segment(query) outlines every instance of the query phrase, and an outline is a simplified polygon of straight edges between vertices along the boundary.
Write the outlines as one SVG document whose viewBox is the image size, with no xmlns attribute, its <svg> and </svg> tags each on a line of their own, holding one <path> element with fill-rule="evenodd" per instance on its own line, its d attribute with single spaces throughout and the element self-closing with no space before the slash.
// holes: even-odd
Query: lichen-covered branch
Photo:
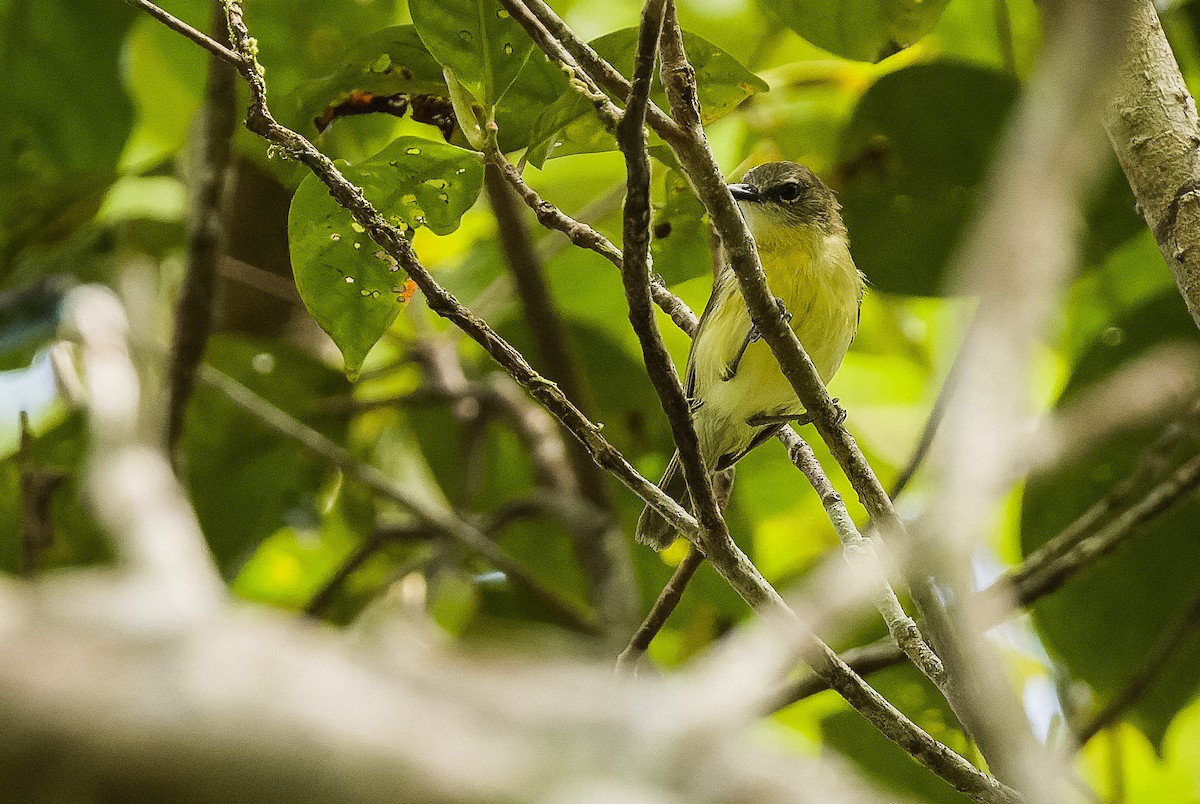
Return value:
<svg viewBox="0 0 1200 804">
<path fill-rule="evenodd" d="M 1181 73 L 1151 0 L 1136 0 L 1133 9 L 1126 54 L 1105 119 L 1107 133 L 1135 197 L 1194 320 L 1200 327 L 1200 124 L 1195 103 Z"/>
</svg>

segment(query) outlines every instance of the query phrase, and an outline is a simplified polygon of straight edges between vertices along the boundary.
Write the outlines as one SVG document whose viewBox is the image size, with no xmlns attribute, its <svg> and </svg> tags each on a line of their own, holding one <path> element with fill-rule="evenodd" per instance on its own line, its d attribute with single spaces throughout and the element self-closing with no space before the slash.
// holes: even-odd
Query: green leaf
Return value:
<svg viewBox="0 0 1200 804">
<path fill-rule="evenodd" d="M 936 295 L 944 291 L 944 273 L 962 229 L 973 209 L 976 193 L 1018 88 L 1017 79 L 990 69 L 955 63 L 935 63 L 905 68 L 881 77 L 862 97 L 843 136 L 837 170 L 842 185 L 839 194 L 855 260 L 874 287 L 889 292 L 917 295 Z"/>
<path fill-rule="evenodd" d="M 190 496 L 215 559 L 225 575 L 232 575 L 259 544 L 286 524 L 302 524 L 318 518 L 316 489 L 328 470 L 296 444 L 265 428 L 212 389 L 201 385 L 189 407 L 183 443 Z M 320 402 L 327 397 L 350 392 L 345 378 L 308 355 L 275 341 L 217 335 L 209 341 L 206 361 L 283 410 L 336 442 L 344 441 L 347 427 L 345 420 L 320 413 Z"/>
<path fill-rule="evenodd" d="M 761 5 L 778 16 L 789 27 L 815 45 L 845 58 L 876 62 L 910 46 L 933 29 L 950 0 L 821 0 L 783 0 L 769 3 L 762 0 Z"/>
<path fill-rule="evenodd" d="M 506 153 L 526 147 L 531 142 L 535 125 L 545 110 L 553 105 L 565 95 L 570 94 L 567 75 L 558 65 L 542 53 L 535 51 L 528 59 L 512 85 L 498 102 L 495 111 L 495 120 L 498 127 L 499 147 Z"/>
<path fill-rule="evenodd" d="M 105 0 L 12 0 L 0 9 L 0 81 L 5 88 L 4 125 L 0 127 L 0 280 L 13 268 L 15 255 L 26 245 L 58 242 L 94 214 L 109 183 L 115 178 L 117 162 L 132 124 L 132 106 L 122 87 L 119 59 L 123 39 L 136 12 L 126 5 Z"/>
<path fill-rule="evenodd" d="M 430 122 L 421 111 L 432 103 L 448 113 L 448 95 L 441 65 L 431 56 L 412 25 L 386 27 L 355 43 L 336 72 L 326 77 L 305 82 L 298 87 L 293 98 L 293 125 L 303 125 L 308 130 L 323 127 L 316 124 L 321 120 L 327 127 L 341 105 L 356 96 L 368 95 L 388 97 L 403 94 L 409 96 L 403 103 L 413 111 L 414 119 Z"/>
<path fill-rule="evenodd" d="M 1190 499 L 1152 521 L 1113 555 L 1103 559 L 1033 607 L 1034 623 L 1052 654 L 1062 662 L 1074 677 L 1089 684 L 1102 705 L 1144 667 L 1150 646 L 1197 592 L 1195 567 L 1200 565 L 1200 540 L 1195 539 L 1195 524 L 1200 516 L 1200 500 Z M 1021 544 L 1025 556 L 1044 544 L 1131 473 L 1146 447 L 1162 428 L 1162 422 L 1126 433 L 1095 449 L 1081 459 L 1027 485 L 1022 503 Z M 1154 345 L 1177 339 L 1194 342 L 1197 333 L 1179 295 L 1172 291 L 1118 319 L 1080 360 L 1062 397 L 1065 402 Z M 1197 689 L 1196 667 L 1200 665 L 1200 641 L 1194 639 L 1170 660 L 1155 684 L 1130 710 L 1132 721 L 1157 745 L 1173 716 Z"/>
<path fill-rule="evenodd" d="M 516 78 L 533 48 L 533 43 L 524 30 L 496 0 L 410 0 L 410 12 L 417 30 L 429 51 L 439 63 L 453 71 L 456 78 L 488 109 L 492 108 Z"/>
<path fill-rule="evenodd" d="M 614 149 L 616 144 L 595 115 L 593 103 L 577 92 L 571 90 L 548 108 L 539 119 L 530 138 L 530 163 L 539 167 L 547 157 Z M 684 31 L 684 42 L 689 60 L 695 70 L 703 122 L 707 123 L 726 115 L 752 95 L 770 90 L 766 83 L 723 50 L 697 35 Z M 616 30 L 589 43 L 603 57 L 626 76 L 632 75 L 637 42 L 638 28 Z M 657 71 L 653 80 L 651 99 L 663 109 L 669 106 Z"/>
<path fill-rule="evenodd" d="M 654 270 L 670 285 L 692 278 L 712 274 L 712 257 L 710 247 L 710 236 L 703 207 L 692 191 L 684 178 L 673 170 L 668 170 L 665 179 L 665 200 L 655 205 L 651 246 Z"/>
<path fill-rule="evenodd" d="M 289 247 L 297 286 L 307 308 L 342 351 L 347 372 L 354 377 L 369 351 L 399 313 L 406 277 L 392 258 L 381 249 L 333 198 L 315 174 L 304 179 L 293 198 L 288 219 Z M 457 229 L 462 214 L 474 203 L 482 187 L 483 166 L 474 152 L 415 137 L 401 137 L 370 159 L 356 165 L 340 165 L 347 178 L 361 187 L 367 197 L 392 224 L 410 230 L 424 225 L 436 234 L 445 235 Z"/>
</svg>

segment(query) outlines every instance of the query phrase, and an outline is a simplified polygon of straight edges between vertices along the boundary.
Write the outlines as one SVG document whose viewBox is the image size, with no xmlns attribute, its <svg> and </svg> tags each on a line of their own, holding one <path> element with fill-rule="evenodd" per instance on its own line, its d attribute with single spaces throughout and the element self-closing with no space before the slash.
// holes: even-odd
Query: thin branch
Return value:
<svg viewBox="0 0 1200 804">
<path fill-rule="evenodd" d="M 679 603 L 688 583 L 704 560 L 704 554 L 693 544 L 687 554 L 677 567 L 659 595 L 648 614 L 618 658 L 616 664 L 616 671 L 631 673 L 635 672 L 638 663 Z"/>
<path fill-rule="evenodd" d="M 582 95 L 592 102 L 603 124 L 611 130 L 615 128 L 621 117 L 620 111 L 594 81 L 589 70 L 582 69 L 573 56 L 563 44 L 564 40 L 550 31 L 531 11 L 524 0 L 499 0 L 507 12 L 523 27 L 539 48 L 562 66 L 569 76 L 572 90 Z"/>
<path fill-rule="evenodd" d="M 1147 693 L 1167 669 L 1170 661 L 1200 627 L 1200 594 L 1197 594 L 1175 620 L 1165 628 L 1146 655 L 1141 669 L 1109 702 L 1106 706 L 1076 730 L 1077 745 L 1081 747 L 1087 744 L 1096 734 L 1112 725 Z"/>
<path fill-rule="evenodd" d="M 841 543 L 846 561 L 859 570 L 876 578 L 874 600 L 875 605 L 886 624 L 893 641 L 922 673 L 940 689 L 946 684 L 945 669 L 941 660 L 926 641 L 915 622 L 904 610 L 884 571 L 874 542 L 862 536 L 856 527 L 841 496 L 834 488 L 809 445 L 789 426 L 780 430 L 776 437 L 786 446 L 790 460 L 807 478 L 817 493 Z"/>
<path fill-rule="evenodd" d="M 917 444 L 905 465 L 898 474 L 889 491 L 889 497 L 894 501 L 905 490 L 928 455 L 955 390 L 961 371 L 961 362 L 966 350 L 966 346 L 974 331 L 974 327 L 969 325 L 963 343 L 959 345 L 952 363 L 943 380 L 936 399 L 927 418 Z M 996 0 L 1002 6 L 1007 0 Z"/>
<path fill-rule="evenodd" d="M 1059 554 L 1049 551 L 1046 560 L 1021 569 L 1012 579 L 1007 576 L 987 590 L 991 594 L 1002 594 L 1006 589 L 999 584 L 1011 584 L 1019 598 L 1037 598 L 1056 590 L 1068 579 L 1103 556 L 1108 555 L 1141 526 L 1187 498 L 1200 486 L 1200 456 L 1196 456 L 1184 464 L 1173 474 L 1146 494 L 1137 502 L 1116 516 L 1105 526 L 1084 538 L 1074 542 L 1075 532 L 1067 535 L 1074 543 Z"/>
<path fill-rule="evenodd" d="M 589 78 L 589 83 L 596 80 L 617 98 L 627 98 L 631 88 L 630 82 L 618 71 L 585 42 L 542 0 L 500 0 L 506 4 L 519 2 L 530 12 L 537 25 L 552 40 L 546 44 L 555 51 L 569 53 L 573 61 L 559 58 L 564 64 L 569 64 L 576 70 L 581 69 Z M 668 140 L 680 133 L 670 118 L 652 102 L 648 101 L 645 119 L 659 135 Z M 530 31 L 535 41 L 541 46 L 542 41 Z M 527 31 L 531 29 L 522 18 Z"/>
<path fill-rule="evenodd" d="M 575 245 L 595 252 L 609 261 L 619 270 L 623 271 L 623 255 L 603 234 L 588 225 L 565 214 L 556 206 L 540 197 L 524 180 L 519 170 L 507 160 L 493 144 L 486 149 L 485 154 L 491 164 L 495 165 L 524 202 L 533 210 L 539 222 L 545 227 L 561 232 Z M 694 312 L 677 296 L 670 291 L 660 276 L 651 273 L 651 293 L 654 301 L 673 321 L 684 332 L 691 335 L 698 325 L 698 319 Z"/>
<path fill-rule="evenodd" d="M 984 602 L 978 609 L 993 616 L 982 624 L 986 627 L 997 625 L 1009 614 L 1029 606 L 1057 589 L 1101 558 L 1110 554 L 1154 519 L 1179 504 L 1192 498 L 1192 494 L 1200 485 L 1200 456 L 1178 468 L 1152 482 L 1147 491 L 1133 496 L 1133 490 L 1145 487 L 1149 467 L 1157 467 L 1157 460 L 1144 459 L 1142 468 L 1126 479 L 1039 549 L 1030 554 L 1020 566 L 1010 571 L 977 594 Z M 868 673 L 898 664 L 907 657 L 887 639 L 846 652 L 845 659 L 857 672 Z M 829 688 L 822 680 L 808 676 L 782 688 L 776 698 L 779 709 Z M 1127 505 L 1106 524 L 1102 524 L 1105 517 Z"/>
<path fill-rule="evenodd" d="M 175 31 L 207 50 L 213 55 L 231 65 L 240 69 L 244 63 L 241 57 L 227 46 L 216 41 L 187 23 L 175 17 L 168 12 L 148 0 L 124 0 L 129 4 L 144 11 Z"/>
<path fill-rule="evenodd" d="M 452 512 L 399 485 L 377 468 L 354 459 L 345 449 L 271 404 L 211 366 L 201 365 L 200 379 L 218 391 L 237 407 L 283 438 L 293 441 L 312 454 L 342 471 L 346 476 L 396 503 L 414 515 L 424 526 L 461 544 L 478 554 L 549 607 L 570 627 L 583 633 L 595 634 L 598 628 L 594 622 L 533 577 L 525 567 L 502 550 L 483 534 Z"/>
<path fill-rule="evenodd" d="M 305 613 L 312 617 L 320 617 L 338 595 L 350 576 L 381 550 L 389 541 L 389 535 L 378 529 L 370 534 L 366 540 L 346 558 L 342 564 L 312 598 L 305 609 Z"/>
<path fill-rule="evenodd" d="M 167 368 L 168 390 L 166 433 L 168 454 L 173 453 L 183 433 L 187 406 L 194 390 L 197 370 L 202 360 L 214 322 L 214 309 L 218 285 L 218 268 L 224 241 L 223 202 L 232 153 L 233 138 L 237 123 L 236 106 L 238 72 L 227 62 L 215 54 L 210 56 L 204 100 L 192 162 L 191 204 L 188 214 L 188 243 L 186 269 L 175 310 L 174 334 Z M 215 39 L 228 40 L 228 34 L 221 0 L 211 0 Z"/>
</svg>

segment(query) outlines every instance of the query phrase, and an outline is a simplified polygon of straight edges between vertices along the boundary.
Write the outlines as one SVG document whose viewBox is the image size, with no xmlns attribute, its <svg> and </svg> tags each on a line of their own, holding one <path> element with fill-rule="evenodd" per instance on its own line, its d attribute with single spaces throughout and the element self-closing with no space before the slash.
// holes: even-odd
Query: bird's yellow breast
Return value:
<svg viewBox="0 0 1200 804">
<path fill-rule="evenodd" d="M 765 342 L 759 341 L 748 346 L 732 379 L 723 379 L 723 373 L 739 351 L 751 326 L 748 312 L 732 273 L 727 271 L 714 289 L 713 303 L 693 345 L 692 368 L 694 375 L 693 395 L 700 404 L 694 415 L 703 454 L 710 465 L 721 455 L 738 452 L 748 446 L 758 428 L 749 427 L 744 420 L 758 414 L 799 415 L 804 410 Z M 835 374 L 856 332 L 863 280 L 853 263 L 844 235 L 830 235 L 810 230 L 776 237 L 762 236 L 750 220 L 769 287 L 792 315 L 790 323 L 825 383 Z"/>
</svg>

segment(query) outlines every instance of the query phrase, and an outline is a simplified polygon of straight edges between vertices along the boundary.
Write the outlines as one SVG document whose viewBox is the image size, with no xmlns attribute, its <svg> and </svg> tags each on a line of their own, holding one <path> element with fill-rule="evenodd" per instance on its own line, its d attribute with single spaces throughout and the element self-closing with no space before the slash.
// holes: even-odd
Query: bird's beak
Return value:
<svg viewBox="0 0 1200 804">
<path fill-rule="evenodd" d="M 750 185 L 742 183 L 729 184 L 728 187 L 734 199 L 741 201 L 757 201 L 761 199 L 761 195 L 757 189 Z"/>
</svg>

